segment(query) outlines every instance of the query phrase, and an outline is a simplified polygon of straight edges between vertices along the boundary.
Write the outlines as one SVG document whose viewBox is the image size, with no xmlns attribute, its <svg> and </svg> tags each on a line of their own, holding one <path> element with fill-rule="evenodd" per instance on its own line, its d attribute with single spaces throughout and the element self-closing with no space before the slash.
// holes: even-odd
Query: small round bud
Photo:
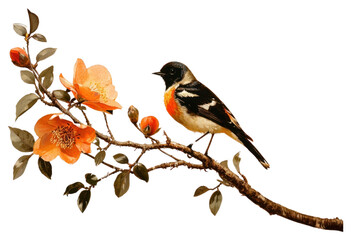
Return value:
<svg viewBox="0 0 351 240">
<path fill-rule="evenodd" d="M 144 117 L 141 121 L 140 126 L 141 130 L 144 134 L 147 137 L 153 135 L 159 131 L 159 122 L 157 118 L 153 116 L 147 116 L 149 117 Z"/>
<path fill-rule="evenodd" d="M 19 67 L 29 67 L 30 63 L 29 57 L 28 56 L 25 50 L 21 48 L 17 47 L 16 48 L 12 48 L 10 51 L 10 57 L 14 65 L 15 65 Z"/>
<path fill-rule="evenodd" d="M 128 110 L 128 116 L 130 120 L 133 124 L 136 124 L 138 121 L 139 116 L 139 112 L 137 108 L 136 108 L 132 105 L 131 105 Z"/>
</svg>

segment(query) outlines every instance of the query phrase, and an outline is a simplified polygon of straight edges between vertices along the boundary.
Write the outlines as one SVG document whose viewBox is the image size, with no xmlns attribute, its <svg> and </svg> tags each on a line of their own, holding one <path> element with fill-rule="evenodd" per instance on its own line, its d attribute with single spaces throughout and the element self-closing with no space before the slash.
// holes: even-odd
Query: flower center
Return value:
<svg viewBox="0 0 351 240">
<path fill-rule="evenodd" d="M 100 99 L 105 102 L 107 101 L 107 96 L 106 92 L 105 87 L 101 86 L 100 83 L 96 82 L 90 82 L 89 87 L 91 91 L 98 92 L 100 95 Z"/>
<path fill-rule="evenodd" d="M 75 143 L 76 142 L 75 139 L 76 136 L 73 128 L 68 124 L 66 125 L 58 126 L 56 129 L 52 131 L 52 136 L 50 140 L 50 142 L 63 149 L 71 149 Z"/>
</svg>

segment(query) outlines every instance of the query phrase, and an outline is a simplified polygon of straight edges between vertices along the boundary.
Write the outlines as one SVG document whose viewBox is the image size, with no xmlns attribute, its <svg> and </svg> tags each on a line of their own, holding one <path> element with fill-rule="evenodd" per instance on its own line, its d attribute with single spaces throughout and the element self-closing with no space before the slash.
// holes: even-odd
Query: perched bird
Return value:
<svg viewBox="0 0 351 240">
<path fill-rule="evenodd" d="M 214 134 L 219 133 L 224 133 L 238 142 L 244 145 L 258 160 L 265 169 L 269 168 L 269 164 L 251 142 L 252 138 L 243 131 L 235 117 L 219 98 L 209 89 L 197 80 L 187 66 L 179 62 L 169 62 L 163 66 L 160 72 L 153 73 L 160 76 L 165 80 L 166 90 L 164 96 L 164 103 L 169 114 L 179 123 L 191 131 L 205 133 L 197 141 L 209 133 L 211 133 L 211 138 L 205 153 L 207 156 Z"/>
</svg>

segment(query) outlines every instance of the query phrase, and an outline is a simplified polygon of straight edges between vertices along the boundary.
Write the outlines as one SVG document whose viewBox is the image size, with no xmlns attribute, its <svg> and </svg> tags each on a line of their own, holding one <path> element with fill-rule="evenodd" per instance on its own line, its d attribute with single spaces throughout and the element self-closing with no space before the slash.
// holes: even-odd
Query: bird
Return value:
<svg viewBox="0 0 351 240">
<path fill-rule="evenodd" d="M 175 120 L 189 130 L 196 132 L 204 133 L 198 140 L 210 133 L 211 137 L 205 153 L 208 157 L 208 152 L 215 133 L 223 133 L 227 135 L 231 138 L 245 146 L 257 159 L 265 169 L 269 169 L 270 165 L 252 143 L 252 139 L 249 135 L 245 133 L 232 113 L 220 99 L 207 87 L 195 78 L 195 77 L 188 67 L 182 63 L 173 61 L 165 64 L 159 72 L 152 73 L 162 77 L 165 83 L 166 89 L 164 95 L 164 103 L 167 111 L 171 116 Z"/>
</svg>

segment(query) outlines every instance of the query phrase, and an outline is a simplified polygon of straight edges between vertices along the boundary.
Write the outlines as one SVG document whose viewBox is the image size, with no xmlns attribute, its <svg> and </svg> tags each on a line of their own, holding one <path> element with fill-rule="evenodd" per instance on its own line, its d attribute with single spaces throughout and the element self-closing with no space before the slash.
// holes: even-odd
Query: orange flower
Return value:
<svg viewBox="0 0 351 240">
<path fill-rule="evenodd" d="M 109 72 L 104 66 L 100 65 L 96 65 L 86 68 L 86 67 L 82 59 L 77 59 L 74 70 L 73 84 L 68 81 L 60 73 L 60 80 L 63 85 L 68 89 L 72 91 L 76 99 L 91 108 L 96 110 L 105 112 L 113 110 L 122 108 L 120 104 L 115 101 L 117 94 L 115 88 L 112 84 L 112 80 L 111 76 Z"/>
<path fill-rule="evenodd" d="M 141 130 L 144 134 L 147 137 L 153 135 L 159 131 L 159 122 L 157 118 L 153 116 L 147 116 L 149 117 L 144 117 L 141 121 L 140 126 Z"/>
<path fill-rule="evenodd" d="M 30 62 L 29 58 L 25 50 L 21 48 L 17 47 L 16 48 L 12 48 L 10 51 L 10 57 L 14 65 L 21 67 L 29 67 L 30 63 Z"/>
<path fill-rule="evenodd" d="M 54 159 L 58 156 L 66 162 L 72 164 L 76 162 L 79 159 L 81 152 L 88 153 L 91 151 L 90 145 L 95 140 L 95 130 L 89 126 L 83 125 L 77 126 L 71 122 L 60 118 L 59 114 L 49 114 L 39 119 L 35 126 L 35 131 L 39 138 L 35 143 L 33 153 L 39 155 L 44 161 L 50 161 Z"/>
</svg>

